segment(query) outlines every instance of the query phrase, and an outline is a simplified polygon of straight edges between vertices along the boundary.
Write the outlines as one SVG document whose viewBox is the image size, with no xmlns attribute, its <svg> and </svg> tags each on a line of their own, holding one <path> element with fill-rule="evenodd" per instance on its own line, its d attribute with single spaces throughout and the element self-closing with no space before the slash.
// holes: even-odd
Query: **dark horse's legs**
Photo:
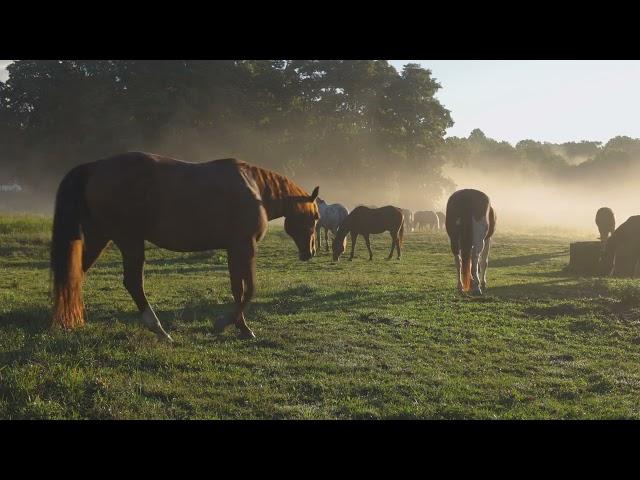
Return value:
<svg viewBox="0 0 640 480">
<path fill-rule="evenodd" d="M 329 250 L 328 237 L 328 233 L 329 229 L 325 227 L 324 229 L 325 231 L 325 240 L 326 252 L 330 251 Z M 320 246 L 319 244 L 318 246 Z"/>
<path fill-rule="evenodd" d="M 358 234 L 353 232 L 351 232 L 351 239 L 352 243 L 351 248 L 351 254 L 349 260 L 352 260 L 354 257 L 355 246 Z"/>
<path fill-rule="evenodd" d="M 398 244 L 398 235 L 396 231 L 396 233 L 390 232 L 390 233 L 392 240 L 391 248 L 388 258 L 387 256 L 387 260 L 390 260 L 392 258 L 394 250 L 396 249 L 396 245 Z M 399 246 L 398 248 L 398 253 L 399 251 Z"/>
<path fill-rule="evenodd" d="M 172 341 L 171 337 L 166 333 L 146 297 L 144 290 L 143 268 L 145 259 L 144 248 L 144 240 L 141 238 L 136 240 L 116 241 L 117 246 L 120 248 L 123 258 L 124 276 L 124 286 L 132 297 L 142 316 L 142 322 L 145 326 L 158 335 L 158 337 L 164 340 Z"/>
<path fill-rule="evenodd" d="M 363 234 L 366 244 L 369 254 L 369 260 L 372 260 L 373 256 L 372 251 L 370 245 L 370 241 L 369 234 Z"/>
<path fill-rule="evenodd" d="M 234 298 L 235 303 L 234 310 L 230 316 L 217 321 L 214 328 L 214 333 L 221 333 L 227 325 L 234 323 L 241 333 L 241 338 L 256 338 L 251 329 L 246 325 L 243 311 L 253 296 L 255 285 L 256 255 L 256 245 L 255 240 L 251 239 L 249 243 L 242 243 L 229 249 L 228 252 L 228 265 L 230 276 L 232 293 Z"/>
</svg>

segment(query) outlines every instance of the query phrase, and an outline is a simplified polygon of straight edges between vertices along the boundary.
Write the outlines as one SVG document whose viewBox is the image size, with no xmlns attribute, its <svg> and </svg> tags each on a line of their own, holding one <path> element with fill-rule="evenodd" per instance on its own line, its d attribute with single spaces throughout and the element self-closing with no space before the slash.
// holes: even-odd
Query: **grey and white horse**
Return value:
<svg viewBox="0 0 640 480">
<path fill-rule="evenodd" d="M 317 198 L 316 202 L 318 206 L 320 218 L 318 219 L 317 230 L 318 248 L 321 244 L 321 229 L 324 228 L 325 236 L 325 241 L 326 251 L 329 251 L 328 234 L 330 230 L 335 238 L 338 228 L 345 218 L 349 215 L 349 211 L 341 204 L 337 203 L 329 205 L 322 198 Z"/>
</svg>

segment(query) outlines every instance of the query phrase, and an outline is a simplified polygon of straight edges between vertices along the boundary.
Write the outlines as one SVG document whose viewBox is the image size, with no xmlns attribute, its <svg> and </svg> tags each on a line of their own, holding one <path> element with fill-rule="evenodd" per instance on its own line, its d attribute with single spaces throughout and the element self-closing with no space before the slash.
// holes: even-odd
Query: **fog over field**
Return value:
<svg viewBox="0 0 640 480">
<path fill-rule="evenodd" d="M 413 210 L 444 210 L 448 196 L 458 188 L 478 188 L 491 196 L 502 228 L 594 231 L 594 212 L 603 205 L 613 208 L 619 224 L 637 211 L 640 170 L 640 141 L 629 113 L 639 100 L 628 84 L 640 74 L 639 62 L 572 62 L 354 61 L 281 60 L 269 61 L 24 61 L 0 62 L 0 184 L 20 183 L 25 189 L 19 195 L 0 191 L 0 210 L 52 213 L 56 186 L 72 166 L 126 151 L 145 151 L 195 162 L 233 156 L 287 175 L 308 191 L 320 184 L 320 196 L 330 203 L 342 203 L 350 209 L 359 204 L 383 206 L 389 204 Z M 594 87 L 602 94 L 596 101 L 593 96 Z M 556 71 L 555 84 L 547 79 Z M 589 83 L 584 83 L 585 74 L 591 72 Z"/>
</svg>

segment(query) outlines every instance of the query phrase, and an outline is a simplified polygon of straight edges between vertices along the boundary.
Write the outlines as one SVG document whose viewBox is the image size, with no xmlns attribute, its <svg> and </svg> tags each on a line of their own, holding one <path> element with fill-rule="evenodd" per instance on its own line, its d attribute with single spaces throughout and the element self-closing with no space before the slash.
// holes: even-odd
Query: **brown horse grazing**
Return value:
<svg viewBox="0 0 640 480">
<path fill-rule="evenodd" d="M 604 242 L 615 230 L 615 219 L 613 211 L 607 207 L 602 207 L 596 212 L 595 222 L 599 230 L 600 236 L 600 240 Z"/>
<path fill-rule="evenodd" d="M 439 230 L 439 219 L 436 213 L 432 211 L 419 211 L 414 213 L 413 219 L 415 228 L 417 230 L 426 229 L 427 225 L 432 230 Z"/>
<path fill-rule="evenodd" d="M 451 249 L 456 262 L 458 281 L 458 289 L 461 293 L 470 290 L 472 285 L 474 294 L 482 294 L 482 290 L 486 288 L 486 274 L 491 238 L 495 230 L 496 217 L 488 196 L 481 191 L 470 189 L 464 189 L 453 193 L 448 201 L 446 211 L 446 229 L 451 241 Z"/>
<path fill-rule="evenodd" d="M 282 175 L 233 159 L 225 159 L 196 164 L 145 153 L 131 152 L 81 165 L 73 169 L 64 177 L 57 192 L 51 253 L 54 288 L 54 303 L 53 326 L 73 328 L 84 324 L 82 285 L 84 275 L 112 240 L 122 252 L 124 271 L 124 285 L 140 310 L 143 324 L 162 338 L 171 341 L 148 302 L 143 288 L 144 240 L 168 250 L 186 252 L 226 249 L 235 308 L 231 315 L 216 322 L 214 332 L 219 333 L 232 322 L 236 325 L 244 338 L 255 337 L 245 322 L 244 311 L 254 292 L 256 243 L 265 235 L 269 220 L 285 216 L 285 231 L 295 240 L 301 260 L 309 260 L 315 253 L 315 226 L 319 215 L 315 200 L 318 194 L 318 186 L 310 195 Z"/>
<path fill-rule="evenodd" d="M 601 260 L 602 275 L 612 275 L 622 277 L 633 277 L 640 261 L 640 215 L 630 217 L 613 232 L 606 242 L 604 251 Z"/>
<path fill-rule="evenodd" d="M 404 227 L 404 220 L 402 210 L 393 206 L 387 206 L 373 209 L 363 206 L 359 206 L 354 209 L 341 224 L 335 237 L 333 243 L 333 260 L 338 262 L 340 255 L 345 251 L 345 239 L 347 234 L 351 233 L 351 254 L 349 260 L 353 260 L 356 241 L 359 234 L 364 236 L 367 248 L 369 252 L 369 260 L 372 260 L 373 256 L 368 235 L 382 233 L 389 230 L 392 238 L 392 244 L 390 253 L 387 260 L 392 258 L 394 250 L 397 248 L 397 255 L 398 261 L 401 257 L 401 247 L 403 239 Z"/>
</svg>

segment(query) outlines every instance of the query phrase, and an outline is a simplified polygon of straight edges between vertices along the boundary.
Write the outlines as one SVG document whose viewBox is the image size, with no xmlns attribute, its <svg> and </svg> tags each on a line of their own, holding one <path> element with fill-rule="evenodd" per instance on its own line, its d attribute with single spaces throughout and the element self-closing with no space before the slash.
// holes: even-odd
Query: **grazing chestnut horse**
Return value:
<svg viewBox="0 0 640 480">
<path fill-rule="evenodd" d="M 440 230 L 444 230 L 445 229 L 446 221 L 446 217 L 444 213 L 439 211 L 435 213 L 436 214 L 438 218 L 439 222 L 439 228 Z"/>
<path fill-rule="evenodd" d="M 419 230 L 428 226 L 432 229 L 430 230 L 439 229 L 439 219 L 436 213 L 432 211 L 419 211 L 414 214 L 414 224 L 417 230 Z"/>
<path fill-rule="evenodd" d="M 600 241 L 605 242 L 611 233 L 612 235 L 615 230 L 615 219 L 613 211 L 607 207 L 602 207 L 596 212 L 595 222 L 599 230 L 600 236 Z"/>
<path fill-rule="evenodd" d="M 482 294 L 482 290 L 486 288 L 486 274 L 491 238 L 495 230 L 496 217 L 488 196 L 483 192 L 472 189 L 465 189 L 454 192 L 448 200 L 446 211 L 446 229 L 451 241 L 451 249 L 455 259 L 458 277 L 458 288 L 459 292 L 469 291 L 471 287 L 474 294 Z"/>
<path fill-rule="evenodd" d="M 633 277 L 640 261 L 640 215 L 630 217 L 613 232 L 606 242 L 604 251 L 601 260 L 602 275 L 612 275 L 622 277 Z"/>
<path fill-rule="evenodd" d="M 71 329 L 84 324 L 82 285 L 84 275 L 112 240 L 122 252 L 124 271 L 124 284 L 140 311 L 143 324 L 163 339 L 171 341 L 148 302 L 143 288 L 144 240 L 168 250 L 186 252 L 226 249 L 235 308 L 231 315 L 216 322 L 213 332 L 220 333 L 229 323 L 234 323 L 244 339 L 255 336 L 246 324 L 243 313 L 254 292 L 256 244 L 266 233 L 269 220 L 285 216 L 285 231 L 295 240 L 301 261 L 309 260 L 315 253 L 315 226 L 319 215 L 315 201 L 318 194 L 318 186 L 310 195 L 282 175 L 233 159 L 224 159 L 201 163 L 190 163 L 146 153 L 131 152 L 81 165 L 73 169 L 64 177 L 57 192 L 51 253 L 54 287 L 54 304 L 53 325 Z"/>
<path fill-rule="evenodd" d="M 404 219 L 401 209 L 393 206 L 387 206 L 373 209 L 363 206 L 359 206 L 354 209 L 341 224 L 335 237 L 333 243 L 333 260 L 338 262 L 340 255 L 345 251 L 345 239 L 347 234 L 351 233 L 351 254 L 349 260 L 353 260 L 356 241 L 359 234 L 365 238 L 366 245 L 369 252 L 369 260 L 372 260 L 373 256 L 368 235 L 382 233 L 389 230 L 392 238 L 391 250 L 387 260 L 392 258 L 394 250 L 397 248 L 397 258 L 400 259 L 404 228 Z"/>
</svg>

